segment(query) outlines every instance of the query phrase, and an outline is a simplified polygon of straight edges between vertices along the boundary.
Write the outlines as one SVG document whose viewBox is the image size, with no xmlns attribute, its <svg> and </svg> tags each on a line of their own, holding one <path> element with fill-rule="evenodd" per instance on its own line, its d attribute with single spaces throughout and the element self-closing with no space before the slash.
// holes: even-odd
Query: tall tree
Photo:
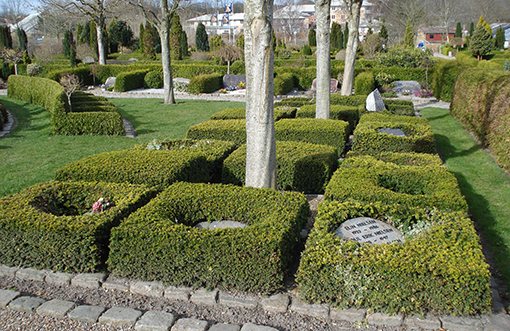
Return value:
<svg viewBox="0 0 510 331">
<path fill-rule="evenodd" d="M 160 0 L 160 4 L 157 13 L 155 9 L 148 6 L 140 0 L 129 0 L 129 2 L 137 6 L 142 10 L 147 21 L 149 21 L 155 27 L 159 34 L 161 42 L 161 55 L 163 71 L 164 95 L 164 104 L 175 104 L 172 73 L 171 68 L 170 39 L 170 28 L 173 17 L 179 7 L 181 0 L 174 0 L 170 1 L 166 0 Z"/>
<path fill-rule="evenodd" d="M 119 45 L 123 47 L 128 47 L 132 44 L 133 38 L 133 32 L 131 28 L 126 21 L 115 20 L 110 23 L 108 31 L 108 36 L 110 47 L 110 52 L 114 53 L 118 51 L 118 47 Z"/>
<path fill-rule="evenodd" d="M 331 26 L 331 48 L 336 49 L 341 49 L 340 44 L 340 33 L 342 33 L 340 24 L 333 22 Z M 343 39 L 342 37 L 342 41 L 343 43 Z"/>
<path fill-rule="evenodd" d="M 488 54 L 492 50 L 494 45 L 492 39 L 491 33 L 487 30 L 485 20 L 481 17 L 476 27 L 472 37 L 470 40 L 469 49 L 473 54 L 473 55 L 477 56 L 478 60 L 481 60 L 483 56 Z"/>
<path fill-rule="evenodd" d="M 28 41 L 26 33 L 22 28 L 18 27 L 16 30 L 16 32 L 19 44 L 19 48 L 24 51 L 28 49 L 27 48 Z"/>
<path fill-rule="evenodd" d="M 457 38 L 462 37 L 462 30 L 461 23 L 459 22 L 457 22 L 455 34 L 456 39 Z"/>
<path fill-rule="evenodd" d="M 474 33 L 475 27 L 474 22 L 471 22 L 470 25 L 469 36 L 472 37 Z"/>
<path fill-rule="evenodd" d="M 244 5 L 245 63 L 249 64 L 246 68 L 246 121 L 247 143 L 246 168 L 246 185 L 261 188 L 271 188 L 276 189 L 276 151 L 273 102 L 274 98 L 274 90 L 273 71 L 274 61 L 272 45 L 273 0 L 245 0 Z"/>
<path fill-rule="evenodd" d="M 198 51 L 202 51 L 207 52 L 209 51 L 209 43 L 207 33 L 204 25 L 200 22 L 197 27 L 195 39 L 195 44 Z"/>
<path fill-rule="evenodd" d="M 139 43 L 138 41 L 140 51 L 143 53 L 144 53 L 143 42 L 144 31 L 144 27 L 143 23 L 144 22 L 140 23 L 139 32 L 139 39 L 138 37 Z"/>
<path fill-rule="evenodd" d="M 315 47 L 316 45 L 316 32 L 314 28 L 312 27 L 311 27 L 308 34 L 308 45 L 311 47 Z"/>
<path fill-rule="evenodd" d="M 384 44 L 386 44 L 388 39 L 388 31 L 386 26 L 383 21 L 383 25 L 382 23 L 379 33 L 379 36 Z"/>
<path fill-rule="evenodd" d="M 414 36 L 411 20 L 408 20 L 407 25 L 405 32 L 404 42 L 404 46 L 407 47 L 411 48 L 414 47 Z"/>
<path fill-rule="evenodd" d="M 501 24 L 496 31 L 495 42 L 495 48 L 499 50 L 504 48 L 505 38 L 505 33 L 501 26 Z"/>
<path fill-rule="evenodd" d="M 189 56 L 188 45 L 187 39 L 187 35 L 185 31 L 183 30 L 181 34 L 180 41 L 180 45 L 183 58 Z"/>
<path fill-rule="evenodd" d="M 63 54 L 65 57 L 69 57 L 71 48 L 73 47 L 74 41 L 73 35 L 71 30 L 66 30 L 64 33 L 64 37 L 62 43 L 63 50 Z"/>
<path fill-rule="evenodd" d="M 172 17 L 170 32 L 170 44 L 171 60 L 182 60 L 183 55 L 181 45 L 181 39 L 183 30 L 180 21 L 179 16 L 176 12 Z"/>
<path fill-rule="evenodd" d="M 5 48 L 12 48 L 12 40 L 10 28 L 7 26 L 0 26 L 0 49 Z"/>
<path fill-rule="evenodd" d="M 330 115 L 330 97 L 331 75 L 331 67 L 330 46 L 331 42 L 330 29 L 330 10 L 331 4 L 330 0 L 315 0 L 315 10 L 317 25 L 316 42 L 317 40 L 316 63 L 316 119 L 329 119 Z"/>
<path fill-rule="evenodd" d="M 341 95 L 351 95 L 353 86 L 354 76 L 354 69 L 356 57 L 356 52 L 358 48 L 359 40 L 359 27 L 361 7 L 363 0 L 343 0 L 346 14 L 348 19 L 348 28 L 346 27 L 346 32 L 348 30 L 348 35 L 346 51 L 346 55 L 343 79 L 341 91 Z"/>
<path fill-rule="evenodd" d="M 147 60 L 155 60 L 156 58 L 156 53 L 154 43 L 154 30 L 152 26 L 148 21 L 144 29 L 142 44 L 143 46 L 143 50 L 144 58 Z"/>
</svg>

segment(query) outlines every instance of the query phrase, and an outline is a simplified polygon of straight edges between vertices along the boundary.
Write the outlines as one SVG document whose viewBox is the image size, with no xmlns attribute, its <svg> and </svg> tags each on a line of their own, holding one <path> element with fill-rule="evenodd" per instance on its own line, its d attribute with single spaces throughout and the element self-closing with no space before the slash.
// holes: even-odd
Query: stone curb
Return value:
<svg viewBox="0 0 510 331">
<path fill-rule="evenodd" d="M 207 306 L 223 305 L 228 307 L 250 309 L 261 309 L 272 313 L 276 312 L 281 313 L 292 312 L 326 321 L 346 321 L 352 323 L 366 322 L 370 325 L 390 327 L 400 326 L 412 329 L 436 330 L 442 328 L 451 331 L 461 330 L 492 331 L 510 331 L 510 315 L 503 311 L 487 315 L 472 317 L 438 316 L 414 316 L 390 315 L 379 313 L 370 313 L 364 309 L 338 309 L 325 304 L 307 304 L 292 294 L 280 293 L 265 298 L 252 295 L 240 296 L 224 291 L 215 290 L 209 291 L 204 289 L 194 290 L 192 288 L 165 286 L 160 282 L 145 282 L 133 280 L 113 278 L 101 273 L 67 274 L 29 268 L 17 268 L 0 265 L 0 276 L 16 278 L 31 281 L 42 281 L 52 285 L 67 286 L 78 286 L 111 290 L 129 291 L 143 296 L 164 297 L 170 300 L 179 300 Z M 173 325 L 172 330 L 179 330 L 176 317 L 171 314 L 155 311 L 141 312 L 133 309 L 114 307 L 106 311 L 105 307 L 83 305 L 76 307 L 75 303 L 61 300 L 46 301 L 40 298 L 21 296 L 19 292 L 0 288 L 0 308 L 32 312 L 36 312 L 41 315 L 58 316 L 65 316 L 78 321 L 93 323 L 98 322 L 115 325 L 128 325 L 138 330 L 169 330 L 168 324 Z M 220 324 L 213 329 L 209 324 L 210 330 L 216 329 L 250 331 L 266 331 L 275 330 L 274 328 L 247 323 L 243 326 Z M 495 297 L 494 304 L 502 304 L 500 298 Z M 109 319 L 111 315 L 119 320 Z M 154 325 L 149 324 L 156 321 L 161 321 Z M 117 324 L 121 320 L 126 324 Z M 493 295 L 498 294 L 496 290 Z"/>
</svg>

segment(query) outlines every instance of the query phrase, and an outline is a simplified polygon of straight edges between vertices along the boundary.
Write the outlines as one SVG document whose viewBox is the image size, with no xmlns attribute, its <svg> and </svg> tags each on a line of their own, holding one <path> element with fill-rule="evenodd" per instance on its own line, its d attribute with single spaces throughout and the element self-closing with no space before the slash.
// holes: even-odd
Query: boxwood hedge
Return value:
<svg viewBox="0 0 510 331">
<path fill-rule="evenodd" d="M 393 115 L 386 113 L 370 113 L 362 116 L 353 134 L 353 146 L 351 150 L 362 153 L 369 153 L 373 154 L 385 151 L 398 152 L 409 152 L 432 153 L 436 152 L 434 135 L 426 119 L 406 116 Z M 401 129 L 407 136 L 399 136 L 378 131 L 386 128 L 397 129 Z"/>
<path fill-rule="evenodd" d="M 450 213 L 440 212 L 436 210 L 408 209 L 388 203 L 375 202 L 333 201 L 319 205 L 318 217 L 307 241 L 297 275 L 299 294 L 304 300 L 319 303 L 327 303 L 339 307 L 361 307 L 390 314 L 401 313 L 408 315 L 429 313 L 436 314 L 473 315 L 491 312 L 490 273 L 484 259 L 478 237 L 472 223 L 464 212 Z M 369 217 L 393 224 L 405 234 L 405 243 L 375 245 L 342 239 L 335 234 L 336 228 L 345 221 L 357 217 Z"/>
<path fill-rule="evenodd" d="M 309 211 L 308 203 L 302 194 L 288 192 L 282 193 L 274 190 L 216 184 L 196 184 L 179 182 L 173 185 L 131 216 L 112 232 L 108 265 L 113 275 L 148 280 L 157 280 L 171 285 L 216 288 L 233 288 L 244 291 L 268 293 L 282 288 L 284 279 L 293 249 L 299 238 L 299 233 L 306 221 Z M 198 222 L 232 220 L 247 224 L 246 228 L 231 228 L 208 230 L 194 227 Z"/>
<path fill-rule="evenodd" d="M 396 115 L 415 116 L 415 111 L 414 106 L 412 102 L 407 100 L 402 100 L 384 99 L 384 103 L 389 113 Z"/>
<path fill-rule="evenodd" d="M 276 141 L 277 187 L 282 190 L 298 191 L 311 194 L 318 193 L 323 193 L 326 186 L 331 176 L 338 166 L 337 151 L 334 147 L 326 145 L 319 145 L 300 142 L 282 141 Z M 237 185 L 244 185 L 245 181 L 246 153 L 246 145 L 242 145 L 226 159 L 223 166 L 222 183 L 229 183 Z"/>
<path fill-rule="evenodd" d="M 125 150 L 97 154 L 69 164 L 56 171 L 55 179 L 60 180 L 100 181 L 121 183 L 144 184 L 162 189 L 177 181 L 202 182 L 210 182 L 221 177 L 221 163 L 234 148 L 233 143 L 218 141 L 189 141 L 185 140 L 167 141 L 156 141 L 148 144 Z"/>
<path fill-rule="evenodd" d="M 359 120 L 360 116 L 358 109 L 359 108 L 355 106 L 335 105 L 330 105 L 330 119 L 337 120 L 341 120 L 345 121 L 349 123 L 349 135 L 353 132 Z M 296 118 L 315 118 L 316 112 L 316 105 L 315 104 L 311 105 L 302 105 L 296 113 Z"/>
<path fill-rule="evenodd" d="M 144 79 L 149 70 L 145 69 L 140 70 L 136 70 L 127 72 L 123 72 L 119 73 L 116 77 L 114 88 L 115 92 L 124 92 L 136 89 L 144 88 Z"/>
<path fill-rule="evenodd" d="M 246 108 L 229 108 L 216 113 L 211 116 L 211 120 L 217 120 L 238 119 L 245 119 Z M 278 107 L 274 107 L 274 114 L 275 122 L 283 118 L 294 118 L 296 113 L 296 108 L 288 106 L 282 106 Z"/>
<path fill-rule="evenodd" d="M 155 196 L 155 191 L 143 185 L 112 184 L 96 182 L 92 183 L 76 182 L 47 182 L 30 187 L 17 194 L 0 198 L 0 245 L 2 249 L 0 256 L 0 263 L 12 266 L 72 272 L 90 272 L 96 270 L 105 262 L 107 257 L 110 229 L 119 224 L 122 219 Z M 105 198 L 114 205 L 110 208 L 100 213 L 85 214 L 92 211 L 92 205 L 100 198 Z"/>
<path fill-rule="evenodd" d="M 190 80 L 188 87 L 188 92 L 194 94 L 207 93 L 211 93 L 217 91 L 222 88 L 223 84 L 222 75 L 215 73 L 211 74 L 195 76 Z"/>
<path fill-rule="evenodd" d="M 440 157 L 436 154 L 414 153 L 415 152 L 406 153 L 384 152 L 372 155 L 363 154 L 352 151 L 350 151 L 346 154 L 346 158 L 357 157 L 361 160 L 364 159 L 368 162 L 372 162 L 375 160 L 380 160 L 386 162 L 393 163 L 397 165 L 422 166 L 431 165 L 441 166 L 443 162 Z"/>
<path fill-rule="evenodd" d="M 304 97 L 289 97 L 274 103 L 275 108 L 276 107 L 283 106 L 300 107 L 307 104 L 313 104 L 313 102 L 314 102 L 312 98 Z"/>
<path fill-rule="evenodd" d="M 441 210 L 462 211 L 467 212 L 467 204 L 459 189 L 457 181 L 454 175 L 447 171 L 446 167 L 437 165 L 417 166 L 398 165 L 392 162 L 386 162 L 373 158 L 353 157 L 345 160 L 334 174 L 326 189 L 324 196 L 325 200 L 334 200 L 343 201 L 350 198 L 365 203 L 380 201 L 389 204 L 399 204 L 406 208 L 411 207 L 436 208 Z"/>
<path fill-rule="evenodd" d="M 246 124 L 244 119 L 224 120 L 221 121 L 213 120 L 197 124 L 189 127 L 185 137 L 188 139 L 213 139 L 233 142 L 237 146 L 246 143 Z"/>
</svg>

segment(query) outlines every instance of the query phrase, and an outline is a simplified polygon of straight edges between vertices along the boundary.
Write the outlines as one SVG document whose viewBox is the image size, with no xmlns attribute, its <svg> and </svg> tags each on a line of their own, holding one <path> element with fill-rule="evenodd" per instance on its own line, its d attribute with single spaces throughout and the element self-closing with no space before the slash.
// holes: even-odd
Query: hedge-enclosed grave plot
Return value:
<svg viewBox="0 0 510 331">
<path fill-rule="evenodd" d="M 289 191 L 296 191 L 311 194 L 323 193 L 326 186 L 333 173 L 336 169 L 338 164 L 338 153 L 336 148 L 326 145 L 318 145 L 300 142 L 276 141 L 277 183 L 278 189 Z M 222 183 L 226 183 L 238 185 L 244 185 L 245 181 L 246 153 L 246 145 L 243 145 L 231 154 L 224 162 L 223 166 Z"/>
<path fill-rule="evenodd" d="M 299 237 L 299 233 L 306 222 L 309 211 L 309 206 L 304 195 L 297 193 L 218 184 L 198 184 L 179 182 L 171 186 L 112 230 L 109 259 L 107 263 L 113 274 L 117 276 L 159 281 L 178 286 L 233 288 L 244 291 L 267 293 L 280 289 L 291 257 L 291 252 Z M 195 227 L 203 222 L 216 222 L 227 221 L 245 227 L 208 229 Z"/>
<path fill-rule="evenodd" d="M 346 158 L 358 157 L 357 161 L 365 159 L 367 163 L 372 162 L 376 160 L 380 160 L 386 162 L 393 163 L 397 165 L 420 166 L 434 165 L 439 166 L 443 165 L 443 162 L 440 157 L 436 154 L 416 153 L 413 152 L 407 153 L 383 152 L 371 155 L 367 154 L 362 154 L 354 151 L 350 151 L 346 154 Z M 349 165 L 349 162 L 345 163 Z"/>
<path fill-rule="evenodd" d="M 348 199 L 353 199 L 363 203 L 379 202 L 398 205 L 404 208 L 416 207 L 429 208 L 435 208 L 446 211 L 460 211 L 467 212 L 467 204 L 459 189 L 457 181 L 454 175 L 447 171 L 446 167 L 435 165 L 418 166 L 400 165 L 393 162 L 386 162 L 370 157 L 353 157 L 345 160 L 333 175 L 325 191 L 325 200 L 333 200 L 344 201 Z"/>
<path fill-rule="evenodd" d="M 436 153 L 434 136 L 427 119 L 405 116 L 391 115 L 384 113 L 370 113 L 362 116 L 353 134 L 353 145 L 352 150 L 359 153 L 376 154 L 382 152 L 407 152 Z"/>
<path fill-rule="evenodd" d="M 360 117 L 358 107 L 354 106 L 334 105 L 330 105 L 330 119 L 336 120 L 340 120 L 345 121 L 349 123 L 349 135 L 353 132 L 358 122 Z M 296 114 L 296 118 L 315 118 L 316 114 L 316 105 L 315 104 L 311 105 L 304 105 L 300 107 Z"/>
<path fill-rule="evenodd" d="M 220 120 L 241 119 L 245 119 L 246 108 L 229 108 L 216 113 L 211 116 L 211 120 Z M 289 106 L 274 107 L 274 116 L 275 122 L 283 118 L 295 118 L 297 108 Z"/>
<path fill-rule="evenodd" d="M 56 171 L 55 179 L 60 180 L 96 181 L 139 184 L 144 184 L 162 189 L 177 181 L 202 182 L 209 182 L 221 179 L 221 165 L 223 161 L 234 149 L 234 144 L 223 141 L 173 140 L 161 141 L 155 140 L 149 143 L 131 149 L 97 154 L 69 164 Z"/>
<path fill-rule="evenodd" d="M 0 263 L 12 266 L 72 272 L 93 272 L 103 265 L 107 257 L 110 229 L 119 224 L 121 220 L 155 196 L 156 191 L 143 185 L 113 184 L 109 183 L 59 182 L 53 181 L 32 186 L 16 194 L 0 198 L 0 246 L 2 250 L 0 257 Z M 103 212 L 97 201 L 103 197 Z"/>
<path fill-rule="evenodd" d="M 382 202 L 360 202 L 349 200 L 343 202 L 331 201 L 320 204 L 317 218 L 303 252 L 297 276 L 300 298 L 316 303 L 327 303 L 341 308 L 360 307 L 391 314 L 400 313 L 409 315 L 430 313 L 437 314 L 470 315 L 490 313 L 491 309 L 490 273 L 481 250 L 481 246 L 473 225 L 464 212 L 447 213 L 432 209 L 409 208 Z M 363 243 L 350 239 L 342 239 L 335 232 L 345 221 L 365 217 L 393 225 L 403 233 L 404 242 L 376 244 Z"/>
<path fill-rule="evenodd" d="M 245 143 L 246 143 L 246 123 L 244 119 L 230 119 L 228 120 L 213 120 L 197 124 L 189 127 L 185 137 L 188 139 L 212 139 L 233 142 L 237 147 Z"/>
</svg>

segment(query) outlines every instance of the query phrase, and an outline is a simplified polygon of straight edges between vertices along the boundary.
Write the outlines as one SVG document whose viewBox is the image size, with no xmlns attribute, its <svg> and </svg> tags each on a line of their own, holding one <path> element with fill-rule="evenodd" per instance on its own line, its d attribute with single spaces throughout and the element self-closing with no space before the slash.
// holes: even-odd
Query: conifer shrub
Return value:
<svg viewBox="0 0 510 331">
<path fill-rule="evenodd" d="M 157 280 L 169 285 L 230 289 L 260 293 L 270 293 L 282 288 L 284 279 L 294 246 L 299 241 L 299 233 L 306 221 L 309 211 L 308 203 L 302 194 L 287 192 L 283 193 L 273 190 L 215 184 L 194 184 L 181 182 L 171 186 L 113 230 L 108 265 L 113 275 L 150 281 Z M 230 228 L 209 230 L 196 228 L 197 223 L 219 221 L 224 220 L 236 221 L 248 225 L 243 228 Z"/>
<path fill-rule="evenodd" d="M 375 88 L 375 80 L 374 75 L 370 72 L 362 72 L 356 76 L 354 83 L 355 94 L 358 95 L 367 95 L 371 93 Z"/>
<path fill-rule="evenodd" d="M 145 88 L 156 89 L 163 88 L 164 84 L 163 79 L 163 74 L 162 70 L 152 70 L 154 71 L 150 71 L 145 75 L 144 80 L 144 86 Z"/>
</svg>

